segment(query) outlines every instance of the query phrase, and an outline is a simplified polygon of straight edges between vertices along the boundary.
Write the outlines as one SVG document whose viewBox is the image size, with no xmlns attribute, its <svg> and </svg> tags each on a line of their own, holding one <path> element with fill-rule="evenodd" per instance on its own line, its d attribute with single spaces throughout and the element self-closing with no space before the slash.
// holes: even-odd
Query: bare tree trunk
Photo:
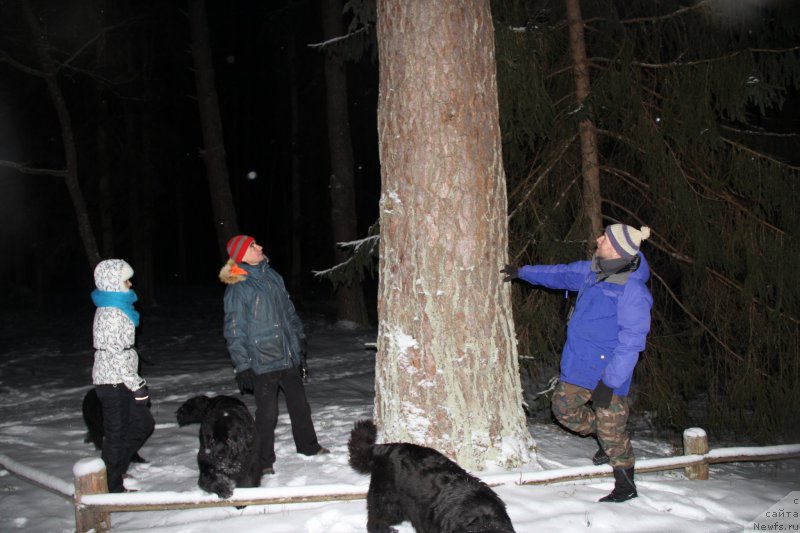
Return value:
<svg viewBox="0 0 800 533">
<path fill-rule="evenodd" d="M 327 121 L 331 168 L 330 185 L 332 226 L 335 243 L 351 242 L 357 238 L 357 223 L 354 187 L 354 162 L 349 122 L 347 82 L 344 60 L 335 50 L 326 50 L 325 61 Z M 369 324 L 362 287 L 357 279 L 338 285 L 336 291 L 338 319 L 364 325 Z M 342 8 L 342 0 L 321 0 L 322 14 L 323 38 L 329 40 L 343 35 Z M 334 253 L 335 264 L 345 263 L 349 256 L 349 252 L 336 245 Z"/>
<path fill-rule="evenodd" d="M 96 156 L 97 164 L 98 192 L 98 213 L 101 257 L 109 258 L 113 256 L 114 251 L 113 242 L 113 201 L 109 133 L 110 121 L 108 109 L 108 90 L 103 84 L 97 84 L 95 91 L 96 95 L 97 125 L 97 152 Z M 97 41 L 96 59 L 98 68 L 102 71 L 109 62 L 106 33 L 102 33 Z M 104 14 L 106 11 L 102 2 L 95 6 L 96 13 L 98 13 L 100 28 L 105 26 Z"/>
<path fill-rule="evenodd" d="M 227 168 L 222 123 L 219 112 L 218 99 L 214 81 L 214 73 L 204 0 L 189 0 L 188 10 L 192 40 L 192 52 L 198 101 L 204 142 L 204 157 L 207 170 L 214 220 L 221 257 L 226 258 L 225 245 L 229 238 L 239 233 L 235 209 L 230 188 L 229 177 Z"/>
<path fill-rule="evenodd" d="M 131 163 L 127 166 L 134 171 L 131 176 L 131 196 L 136 199 L 130 203 L 134 208 L 131 213 L 131 228 L 134 258 L 137 275 L 137 293 L 143 305 L 156 305 L 155 294 L 153 248 L 153 236 L 155 212 L 155 184 L 158 180 L 155 166 L 152 162 L 152 134 L 153 124 L 151 112 L 139 104 L 132 104 L 131 109 L 139 112 L 134 116 L 130 111 L 128 118 L 132 125 L 128 143 L 138 147 L 137 156 L 138 164 Z M 152 77 L 151 64 L 154 52 L 153 39 L 148 28 L 135 33 L 131 70 L 141 72 L 142 83 L 146 86 L 151 82 Z"/>
<path fill-rule="evenodd" d="M 590 116 L 589 110 L 584 109 L 583 113 L 588 117 L 580 120 L 581 160 L 583 183 L 583 197 L 584 211 L 589 225 L 587 239 L 587 253 L 590 255 L 594 249 L 595 238 L 603 232 L 602 213 L 602 200 L 600 190 L 600 173 L 597 137 L 594 124 Z M 570 45 L 573 58 L 573 69 L 575 80 L 577 98 L 579 106 L 584 106 L 590 91 L 590 79 L 588 61 L 585 46 L 583 23 L 580 7 L 579 0 L 566 0 Z"/>
<path fill-rule="evenodd" d="M 301 215 L 302 205 L 301 200 L 299 139 L 300 133 L 299 118 L 300 108 L 297 79 L 295 35 L 293 31 L 289 34 L 288 45 L 289 79 L 291 126 L 291 200 L 292 204 L 291 221 L 291 267 L 289 283 L 293 294 L 297 293 L 301 287 L 302 249 L 302 232 Z"/>
<path fill-rule="evenodd" d="M 47 36 L 26 0 L 23 7 L 28 25 L 33 35 L 34 46 L 43 69 L 48 90 L 56 111 L 60 127 L 65 154 L 66 170 L 65 182 L 77 216 L 79 233 L 82 240 L 89 265 L 92 270 L 100 260 L 100 256 L 78 177 L 78 159 L 69 112 L 57 79 L 58 68 L 47 52 L 48 43 Z"/>
<path fill-rule="evenodd" d="M 489 0 L 461 2 L 386 0 L 379 2 L 377 30 L 380 68 L 378 119 L 382 179 L 378 342 L 375 417 L 384 441 L 408 441 L 433 447 L 452 457 L 467 468 L 482 469 L 489 460 L 513 467 L 531 459 L 534 442 L 527 428 L 523 411 L 515 332 L 508 284 L 503 284 L 499 273 L 507 257 L 507 202 L 499 126 L 493 29 Z"/>
</svg>

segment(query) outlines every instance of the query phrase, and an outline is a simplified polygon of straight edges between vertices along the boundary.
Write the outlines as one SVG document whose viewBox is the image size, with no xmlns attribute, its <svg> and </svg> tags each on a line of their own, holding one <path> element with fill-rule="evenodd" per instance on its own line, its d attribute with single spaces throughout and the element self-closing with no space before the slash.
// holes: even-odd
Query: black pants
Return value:
<svg viewBox="0 0 800 533">
<path fill-rule="evenodd" d="M 256 403 L 256 425 L 261 444 L 261 463 L 263 467 L 272 466 L 275 461 L 274 441 L 275 437 L 274 433 L 278 417 L 278 401 L 279 389 L 283 389 L 291 422 L 293 436 L 297 452 L 306 455 L 315 455 L 320 449 L 312 420 L 310 408 L 305 393 L 300 372 L 296 367 L 254 376 L 254 392 Z"/>
<path fill-rule="evenodd" d="M 95 389 L 102 406 L 104 435 L 101 457 L 105 463 L 107 472 L 108 489 L 110 493 L 124 492 L 123 477 L 129 466 L 132 458 L 139 450 L 152 433 L 155 425 L 154 419 L 148 406 L 135 404 L 133 393 L 123 383 L 114 385 L 96 385 Z"/>
</svg>

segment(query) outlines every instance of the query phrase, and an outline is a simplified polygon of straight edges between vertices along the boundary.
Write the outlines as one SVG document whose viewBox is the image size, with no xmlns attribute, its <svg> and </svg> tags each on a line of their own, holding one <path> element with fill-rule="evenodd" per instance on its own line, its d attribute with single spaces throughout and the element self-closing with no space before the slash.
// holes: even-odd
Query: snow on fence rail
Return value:
<svg viewBox="0 0 800 533">
<path fill-rule="evenodd" d="M 315 485 L 299 487 L 243 488 L 235 489 L 232 498 L 222 500 L 215 495 L 198 490 L 183 492 L 143 492 L 112 494 L 107 493 L 106 472 L 102 459 L 81 459 L 72 470 L 75 477 L 74 488 L 64 481 L 21 464 L 0 453 L 0 466 L 17 476 L 67 499 L 75 505 L 76 533 L 83 533 L 94 530 L 99 533 L 110 531 L 110 512 L 174 510 L 211 507 L 288 504 L 366 499 L 368 485 Z M 637 461 L 635 468 L 638 473 L 662 471 L 684 468 L 687 479 L 708 479 L 708 465 L 721 463 L 780 460 L 800 457 L 800 444 L 753 447 L 731 447 L 709 451 L 705 431 L 698 428 L 684 430 L 684 455 Z M 492 475 L 481 477 L 490 487 L 511 484 L 531 485 L 549 484 L 612 476 L 612 469 L 609 465 L 587 466 L 524 473 Z"/>
</svg>

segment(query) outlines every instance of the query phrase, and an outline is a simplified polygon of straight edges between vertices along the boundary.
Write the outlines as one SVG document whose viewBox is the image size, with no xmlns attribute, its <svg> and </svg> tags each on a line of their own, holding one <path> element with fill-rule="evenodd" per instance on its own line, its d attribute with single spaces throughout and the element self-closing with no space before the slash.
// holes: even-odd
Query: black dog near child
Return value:
<svg viewBox="0 0 800 533">
<path fill-rule="evenodd" d="M 261 468 L 257 438 L 254 420 L 245 404 L 234 397 L 221 395 L 215 397 L 199 396 L 191 398 L 180 406 L 176 414 L 179 426 L 200 422 L 198 461 L 199 473 L 198 486 L 205 491 L 215 493 L 221 498 L 229 498 L 236 487 L 256 487 L 260 486 Z"/>
<path fill-rule="evenodd" d="M 355 423 L 348 444 L 350 465 L 358 472 L 371 475 L 367 501 L 368 518 L 366 530 L 370 533 L 388 533 L 396 530 L 390 526 L 409 520 L 418 533 L 513 533 L 514 529 L 505 509 L 505 504 L 492 489 L 439 452 L 430 448 L 406 443 L 375 444 L 377 431 L 372 420 L 362 420 Z"/>
<path fill-rule="evenodd" d="M 82 404 L 82 415 L 87 428 L 87 433 L 83 442 L 92 442 L 97 450 L 102 450 L 104 431 L 102 406 L 95 389 L 91 388 L 84 397 Z M 131 459 L 131 462 L 138 463 L 146 463 L 147 461 L 140 456 L 137 451 Z"/>
</svg>

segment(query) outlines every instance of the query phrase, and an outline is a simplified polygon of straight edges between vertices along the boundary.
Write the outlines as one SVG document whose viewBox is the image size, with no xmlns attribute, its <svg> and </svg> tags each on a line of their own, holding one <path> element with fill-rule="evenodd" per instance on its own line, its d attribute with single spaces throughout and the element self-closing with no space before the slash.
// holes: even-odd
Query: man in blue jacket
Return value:
<svg viewBox="0 0 800 533">
<path fill-rule="evenodd" d="M 294 308 L 281 276 L 271 268 L 261 246 L 251 236 L 239 235 L 228 240 L 227 247 L 230 259 L 219 273 L 220 280 L 227 285 L 224 296 L 224 334 L 235 371 L 237 383 L 242 394 L 254 393 L 256 402 L 256 425 L 261 447 L 261 463 L 264 474 L 274 474 L 274 431 L 277 423 L 279 389 L 283 390 L 292 426 L 292 432 L 297 452 L 306 455 L 324 454 L 330 452 L 319 445 L 311 417 L 311 412 L 305 393 L 300 368 L 304 361 L 306 340 L 303 325 Z"/>
<path fill-rule="evenodd" d="M 615 488 L 599 502 L 622 502 L 638 496 L 634 480 L 634 454 L 626 428 L 629 411 L 628 395 L 634 368 L 645 345 L 650 326 L 651 295 L 646 283 L 649 277 L 649 269 L 644 256 L 639 250 L 642 241 L 649 237 L 650 229 L 644 226 L 639 230 L 623 224 L 615 224 L 607 227 L 597 241 L 597 250 L 591 260 L 559 265 L 524 266 L 518 269 L 507 265 L 503 270 L 506 282 L 517 278 L 549 288 L 577 292 L 577 299 L 568 324 L 566 343 L 562 352 L 560 381 L 552 400 L 552 412 L 562 425 L 582 435 L 596 435 L 600 448 L 593 458 L 594 464 L 610 463 L 615 477 Z"/>
</svg>

